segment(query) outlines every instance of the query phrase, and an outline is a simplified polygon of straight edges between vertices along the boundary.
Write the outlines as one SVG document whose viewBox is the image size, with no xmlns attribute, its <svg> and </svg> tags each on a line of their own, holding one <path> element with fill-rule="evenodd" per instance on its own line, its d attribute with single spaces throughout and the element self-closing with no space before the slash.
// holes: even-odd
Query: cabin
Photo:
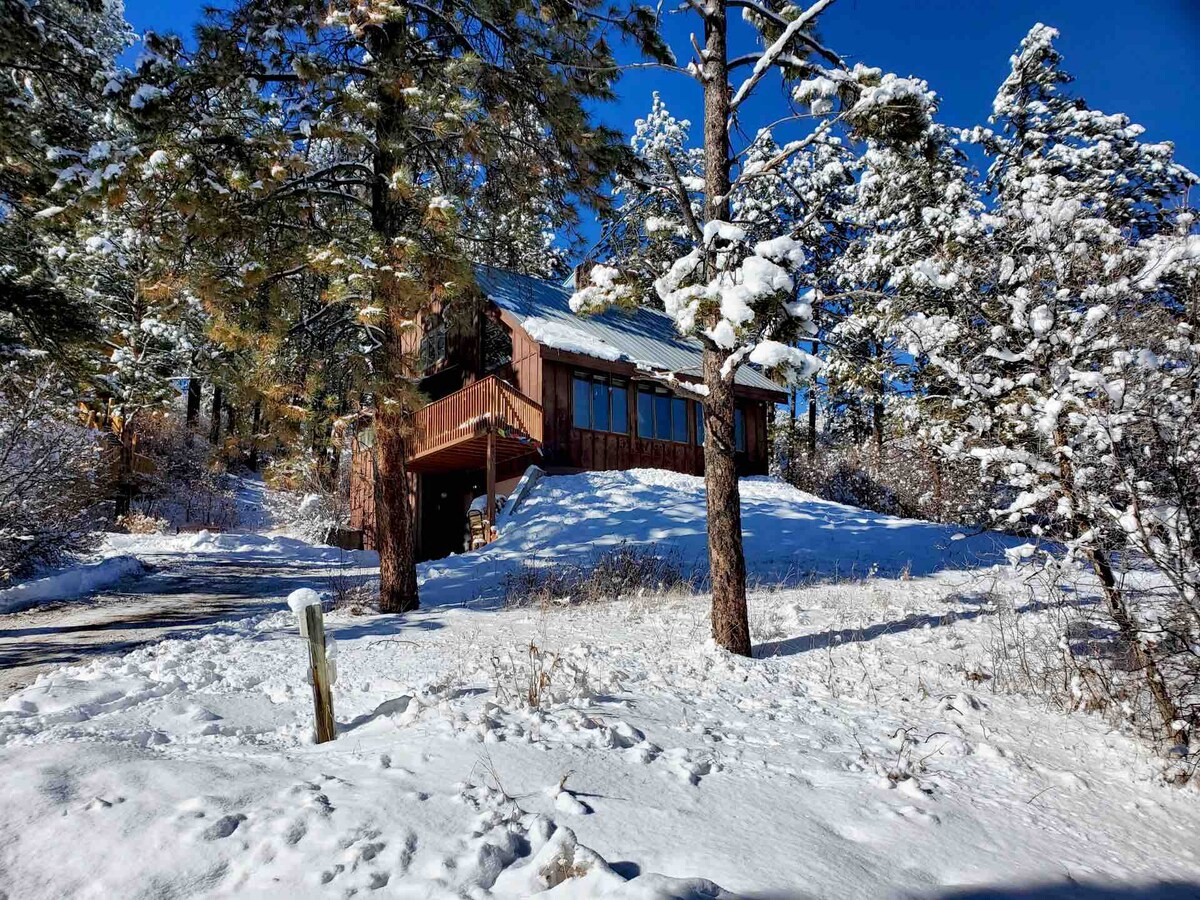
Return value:
<svg viewBox="0 0 1200 900">
<path fill-rule="evenodd" d="M 701 382 L 701 348 L 699 342 L 679 336 L 671 319 L 655 309 L 611 310 L 595 316 L 578 316 L 569 309 L 570 287 L 486 266 L 478 266 L 475 275 L 484 300 L 475 310 L 454 319 L 436 306 L 424 317 L 410 348 L 423 375 L 419 387 L 429 403 L 415 414 L 415 434 L 408 462 L 416 525 L 418 559 L 437 559 L 471 547 L 469 522 L 483 520 L 486 541 L 498 502 L 480 498 L 506 497 L 531 463 L 552 474 L 649 467 L 703 475 L 704 426 L 695 394 L 676 383 Z M 741 475 L 767 474 L 768 466 L 768 416 L 773 404 L 787 400 L 781 388 L 753 367 L 743 365 L 735 377 L 737 464 Z M 362 533 L 363 547 L 374 547 L 374 438 L 369 428 L 355 436 L 351 474 L 351 528 Z M 674 372 L 675 385 L 663 375 Z"/>
</svg>

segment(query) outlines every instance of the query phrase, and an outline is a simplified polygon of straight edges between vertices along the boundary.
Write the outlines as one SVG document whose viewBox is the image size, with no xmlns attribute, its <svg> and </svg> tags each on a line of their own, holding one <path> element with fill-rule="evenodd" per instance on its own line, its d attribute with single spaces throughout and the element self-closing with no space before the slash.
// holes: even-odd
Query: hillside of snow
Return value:
<svg viewBox="0 0 1200 900">
<path fill-rule="evenodd" d="M 503 576 L 523 563 L 583 562 L 623 542 L 674 554 L 688 567 L 703 572 L 707 568 L 706 505 L 704 479 L 655 468 L 542 477 L 503 525 L 500 538 L 484 549 L 424 564 L 420 569 L 423 605 L 493 600 Z M 745 557 L 753 580 L 771 584 L 880 575 L 919 575 L 1004 562 L 1004 549 L 1020 542 L 992 533 L 963 537 L 957 528 L 884 515 L 818 498 L 774 478 L 760 477 L 740 480 Z"/>
</svg>

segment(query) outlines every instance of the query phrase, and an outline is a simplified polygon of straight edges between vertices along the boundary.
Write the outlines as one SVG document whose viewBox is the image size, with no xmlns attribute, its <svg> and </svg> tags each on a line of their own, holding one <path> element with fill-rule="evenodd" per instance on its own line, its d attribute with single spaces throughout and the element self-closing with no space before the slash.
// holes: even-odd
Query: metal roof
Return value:
<svg viewBox="0 0 1200 900">
<path fill-rule="evenodd" d="M 702 345 L 694 339 L 679 335 L 672 320 L 663 312 L 644 307 L 633 310 L 613 309 L 595 315 L 577 315 L 569 308 L 570 288 L 536 278 L 481 264 L 475 267 L 476 280 L 486 297 L 523 324 L 528 319 L 546 320 L 561 329 L 568 328 L 581 334 L 581 345 L 598 342 L 606 349 L 618 352 L 621 359 L 639 367 L 701 377 Z M 735 384 L 778 392 L 785 390 L 752 366 L 744 363 L 735 374 Z M 580 347 L 572 350 L 586 355 L 608 358 Z"/>
</svg>

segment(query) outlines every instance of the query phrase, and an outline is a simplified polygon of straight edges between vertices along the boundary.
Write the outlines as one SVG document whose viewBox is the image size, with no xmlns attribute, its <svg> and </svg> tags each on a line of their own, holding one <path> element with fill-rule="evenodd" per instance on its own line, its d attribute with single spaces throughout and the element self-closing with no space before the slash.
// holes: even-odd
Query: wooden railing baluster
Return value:
<svg viewBox="0 0 1200 900">
<path fill-rule="evenodd" d="M 492 374 L 419 410 L 414 417 L 415 433 L 411 457 L 419 456 L 467 437 L 484 433 L 490 425 L 508 426 L 541 443 L 542 437 L 542 410 L 541 406 Z"/>
</svg>

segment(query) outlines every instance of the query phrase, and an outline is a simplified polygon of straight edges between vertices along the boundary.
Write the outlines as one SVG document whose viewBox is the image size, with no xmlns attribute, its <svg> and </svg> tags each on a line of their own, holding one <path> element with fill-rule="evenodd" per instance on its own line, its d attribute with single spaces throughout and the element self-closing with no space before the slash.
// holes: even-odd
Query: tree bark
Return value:
<svg viewBox="0 0 1200 900">
<path fill-rule="evenodd" d="M 1145 679 L 1155 706 L 1161 720 L 1160 733 L 1165 746 L 1172 747 L 1178 744 L 1186 748 L 1189 743 L 1189 735 L 1186 729 L 1176 732 L 1172 724 L 1182 719 L 1177 706 L 1171 696 L 1155 659 L 1141 640 L 1141 628 L 1126 604 L 1107 554 L 1094 548 L 1086 552 L 1090 563 L 1100 582 L 1109 613 L 1122 639 L 1130 647 L 1135 663 Z"/>
<path fill-rule="evenodd" d="M 115 517 L 119 518 L 130 513 L 132 499 L 135 493 L 134 464 L 135 445 L 134 441 L 135 431 L 134 418 L 130 416 L 122 419 L 119 437 L 120 443 L 118 453 L 117 478 L 115 505 Z"/>
<path fill-rule="evenodd" d="M 875 454 L 877 471 L 881 471 L 884 463 L 883 453 L 884 441 L 884 395 L 886 387 L 885 380 L 881 375 L 876 385 L 876 392 L 872 407 L 872 426 L 875 449 Z M 881 359 L 883 353 L 877 342 L 872 349 L 872 355 L 877 361 Z"/>
<path fill-rule="evenodd" d="M 725 349 L 709 345 L 703 352 L 703 373 L 708 392 L 704 408 L 706 430 L 705 459 L 708 546 L 712 587 L 712 631 L 714 640 L 730 652 L 748 657 L 751 653 L 746 596 L 746 572 L 741 529 L 740 494 L 735 457 L 734 413 L 735 405 L 731 372 L 727 378 L 722 369 L 729 355 Z M 726 0 L 712 0 L 705 8 L 704 90 L 705 222 L 729 220 L 730 166 L 729 124 L 731 111 L 728 65 Z M 705 270 L 710 279 L 716 274 L 718 263 L 714 246 L 706 250 Z"/>
<path fill-rule="evenodd" d="M 751 651 L 746 594 L 746 567 L 743 546 L 740 507 L 740 494 L 735 455 L 734 398 L 732 384 L 720 375 L 726 354 L 707 348 L 703 355 L 703 371 L 709 390 L 708 402 L 704 405 L 705 425 L 704 458 L 707 502 L 708 544 L 712 590 L 711 622 L 713 638 L 721 646 L 735 654 L 750 656 Z"/>
<path fill-rule="evenodd" d="M 877 469 L 881 470 L 883 465 L 884 429 L 884 404 L 881 399 L 876 399 L 872 406 L 872 426 L 875 455 Z"/>
<path fill-rule="evenodd" d="M 380 611 L 386 613 L 403 613 L 419 608 L 419 596 L 416 573 L 415 542 L 409 480 L 406 462 L 408 450 L 402 413 L 376 411 L 376 446 L 377 476 L 375 482 L 376 545 L 380 556 Z"/>
<path fill-rule="evenodd" d="M 810 464 L 815 460 L 816 450 L 817 407 L 816 386 L 815 377 L 807 388 L 807 401 L 808 431 L 806 437 L 807 444 L 806 449 Z M 810 353 L 816 357 L 818 350 L 818 341 L 811 341 Z"/>
<path fill-rule="evenodd" d="M 199 379 L 193 376 L 188 378 L 186 413 L 186 424 L 188 428 L 194 429 L 198 425 L 201 406 L 201 383 Z"/>
<path fill-rule="evenodd" d="M 376 450 L 378 462 L 375 511 L 377 546 L 380 557 L 380 607 L 383 612 L 405 612 L 419 607 L 416 567 L 416 534 L 406 462 L 408 447 L 404 406 L 407 400 L 401 386 L 407 372 L 400 331 L 403 322 L 411 317 L 411 310 L 405 309 L 388 275 L 382 275 L 376 292 L 387 315 L 386 333 L 379 354 L 379 389 L 376 413 Z M 404 167 L 397 148 L 402 145 L 403 99 L 389 91 L 380 94 L 373 160 L 374 177 L 371 196 L 371 226 L 385 247 L 392 247 L 405 230 L 406 211 L 402 202 L 387 187 L 392 174 Z M 400 26 L 392 22 L 380 29 L 373 44 L 373 51 L 380 60 L 399 52 L 406 34 Z"/>
<path fill-rule="evenodd" d="M 1118 583 L 1109 556 L 1105 551 L 1093 546 L 1084 551 L 1100 583 L 1109 615 L 1122 639 L 1130 648 L 1136 665 L 1146 681 L 1154 704 L 1161 720 L 1159 733 L 1164 746 L 1171 747 L 1180 744 L 1187 748 L 1190 736 L 1186 728 L 1177 733 L 1172 724 L 1181 719 L 1178 708 L 1171 696 L 1153 655 L 1141 640 L 1141 628 Z M 1074 511 L 1072 525 L 1077 534 L 1085 534 L 1094 528 L 1088 517 L 1080 512 L 1080 501 L 1074 489 L 1075 479 L 1074 466 L 1070 458 L 1060 452 L 1058 462 L 1062 491 Z M 1054 434 L 1057 447 L 1068 446 L 1066 434 L 1060 428 Z"/>
<path fill-rule="evenodd" d="M 258 435 L 261 424 L 261 398 L 256 398 L 252 408 L 252 419 L 250 441 L 248 453 L 248 466 L 251 471 L 258 472 L 259 458 Z"/>
<path fill-rule="evenodd" d="M 221 424 L 221 413 L 223 405 L 223 392 L 221 386 L 214 384 L 213 394 L 210 412 L 210 432 L 209 436 L 211 444 L 216 445 L 220 442 Z"/>
<path fill-rule="evenodd" d="M 944 505 L 944 490 L 942 468 L 940 461 L 935 451 L 931 449 L 928 452 L 929 467 L 933 488 L 933 501 L 938 521 L 946 521 Z"/>
</svg>

